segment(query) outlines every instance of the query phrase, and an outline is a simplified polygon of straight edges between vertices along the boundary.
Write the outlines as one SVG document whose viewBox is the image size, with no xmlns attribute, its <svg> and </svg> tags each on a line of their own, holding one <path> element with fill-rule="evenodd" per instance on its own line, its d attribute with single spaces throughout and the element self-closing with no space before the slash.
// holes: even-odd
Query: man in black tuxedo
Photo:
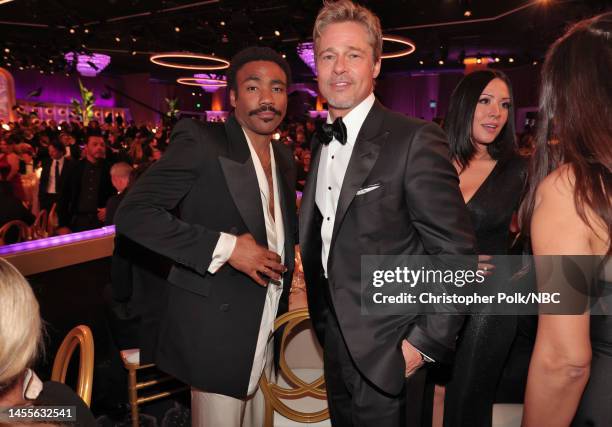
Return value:
<svg viewBox="0 0 612 427">
<path fill-rule="evenodd" d="M 447 363 L 452 360 L 456 337 L 463 320 L 460 316 L 436 315 L 392 316 L 361 314 L 360 255 L 427 254 L 474 254 L 474 239 L 469 217 L 459 190 L 457 173 L 450 162 L 445 135 L 438 126 L 389 111 L 374 99 L 373 86 L 381 65 L 382 38 L 379 19 L 365 8 L 346 0 L 326 4 L 317 17 L 313 35 L 320 93 L 329 104 L 329 120 L 314 142 L 311 172 L 307 181 L 300 212 L 300 244 L 307 288 L 309 309 L 317 335 L 324 349 L 325 376 L 331 419 L 334 426 L 403 426 L 407 417 L 411 426 L 420 424 L 421 404 L 426 370 L 422 368 L 426 361 Z"/>
<path fill-rule="evenodd" d="M 202 123 L 186 118 L 175 126 L 167 152 L 134 185 L 121 204 L 115 218 L 118 233 L 174 261 L 168 279 L 167 302 L 160 324 L 154 360 L 160 368 L 192 386 L 192 426 L 263 426 L 263 418 L 256 418 L 249 422 L 247 400 L 251 402 L 265 365 L 272 360 L 267 343 L 276 315 L 286 311 L 293 267 L 296 223 L 295 212 L 295 168 L 289 151 L 280 144 L 271 142 L 271 137 L 286 113 L 288 85 L 290 81 L 289 65 L 270 48 L 247 48 L 232 59 L 227 78 L 231 103 L 235 110 L 225 123 Z"/>
<path fill-rule="evenodd" d="M 65 177 L 70 175 L 71 168 L 74 166 L 75 162 L 65 157 L 65 148 L 62 143 L 57 140 L 53 140 L 48 146 L 49 157 L 42 160 L 42 169 L 39 187 L 39 199 L 40 209 L 50 210 L 53 204 L 58 202 L 65 179 Z"/>
</svg>

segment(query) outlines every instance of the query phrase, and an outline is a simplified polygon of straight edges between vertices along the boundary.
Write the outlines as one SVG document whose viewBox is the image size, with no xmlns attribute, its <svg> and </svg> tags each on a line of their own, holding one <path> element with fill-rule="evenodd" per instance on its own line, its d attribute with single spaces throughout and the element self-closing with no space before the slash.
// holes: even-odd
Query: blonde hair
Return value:
<svg viewBox="0 0 612 427">
<path fill-rule="evenodd" d="M 355 4 L 350 0 L 343 0 L 333 1 L 325 0 L 323 6 L 319 12 L 316 19 L 313 30 L 314 50 L 316 55 L 318 42 L 325 27 L 330 24 L 348 22 L 354 22 L 363 25 L 367 32 L 369 37 L 369 43 L 373 50 L 373 56 L 374 62 L 378 62 L 382 54 L 382 32 L 380 20 L 373 12 L 363 6 Z"/>
<path fill-rule="evenodd" d="M 38 302 L 28 282 L 15 267 L 0 257 L 0 388 L 0 392 L 31 365 L 38 355 L 42 334 L 42 322 L 40 316 Z"/>
</svg>

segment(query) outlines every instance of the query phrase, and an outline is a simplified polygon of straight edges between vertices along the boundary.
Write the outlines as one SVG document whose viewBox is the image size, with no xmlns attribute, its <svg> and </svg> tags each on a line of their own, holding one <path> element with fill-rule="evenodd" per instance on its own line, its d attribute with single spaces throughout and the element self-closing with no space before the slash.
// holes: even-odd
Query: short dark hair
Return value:
<svg viewBox="0 0 612 427">
<path fill-rule="evenodd" d="M 59 140 L 54 138 L 50 141 L 49 146 L 53 147 L 54 148 L 58 151 L 62 153 L 66 152 L 65 151 L 65 147 Z"/>
<path fill-rule="evenodd" d="M 239 70 L 247 63 L 257 61 L 267 61 L 275 63 L 284 71 L 287 79 L 287 85 L 291 84 L 291 70 L 289 65 L 285 59 L 276 51 L 268 47 L 253 46 L 244 49 L 237 53 L 231 60 L 230 66 L 227 72 L 227 84 L 229 89 L 237 91 L 236 76 Z"/>
<path fill-rule="evenodd" d="M 98 137 L 104 139 L 104 137 L 101 131 L 93 130 L 88 132 L 87 131 L 86 140 L 86 144 L 88 144 L 91 138 L 94 137 Z"/>
<path fill-rule="evenodd" d="M 507 121 L 503 129 L 494 141 L 486 146 L 490 156 L 496 160 L 505 158 L 516 151 L 513 97 L 511 82 L 502 71 L 487 69 L 473 72 L 465 76 L 454 90 L 451 97 L 447 115 L 444 120 L 444 128 L 448 136 L 451 158 L 459 164 L 460 168 L 464 169 L 474 156 L 476 150 L 471 135 L 475 109 L 482 92 L 489 83 L 496 78 L 502 80 L 508 87 L 511 100 Z"/>
</svg>

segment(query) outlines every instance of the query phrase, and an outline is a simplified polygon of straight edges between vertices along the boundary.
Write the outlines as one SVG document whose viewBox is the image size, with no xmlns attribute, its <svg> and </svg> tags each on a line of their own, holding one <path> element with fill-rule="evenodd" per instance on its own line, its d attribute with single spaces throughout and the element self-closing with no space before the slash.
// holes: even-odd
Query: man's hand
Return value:
<svg viewBox="0 0 612 427">
<path fill-rule="evenodd" d="M 491 255 L 479 255 L 478 258 L 478 269 L 482 271 L 484 276 L 489 276 L 493 274 L 493 270 L 495 269 L 495 265 L 491 263 L 493 258 Z"/>
<path fill-rule="evenodd" d="M 281 274 L 287 271 L 286 267 L 281 264 L 279 255 L 257 244 L 251 234 L 244 234 L 237 237 L 236 243 L 233 251 L 227 262 L 236 269 L 246 274 L 261 286 L 267 286 L 267 280 L 261 277 L 260 273 L 274 280 L 281 280 Z"/>
<path fill-rule="evenodd" d="M 106 217 L 106 208 L 98 208 L 97 211 L 97 218 L 100 220 L 98 221 L 104 222 Z"/>
<path fill-rule="evenodd" d="M 408 377 L 415 373 L 425 362 L 424 362 L 422 354 L 413 346 L 405 339 L 402 342 L 401 350 L 405 361 L 406 366 L 405 371 L 405 377 Z"/>
</svg>

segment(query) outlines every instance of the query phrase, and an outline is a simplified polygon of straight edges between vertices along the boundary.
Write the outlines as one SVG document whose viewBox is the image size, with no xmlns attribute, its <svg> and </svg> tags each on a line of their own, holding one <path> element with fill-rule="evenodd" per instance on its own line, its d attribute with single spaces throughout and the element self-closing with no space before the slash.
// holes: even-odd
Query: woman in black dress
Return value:
<svg viewBox="0 0 612 427">
<path fill-rule="evenodd" d="M 445 123 L 445 129 L 448 135 L 452 160 L 459 174 L 460 188 L 470 214 L 475 231 L 481 268 L 487 270 L 486 275 L 493 276 L 501 272 L 496 270 L 495 255 L 508 255 L 510 243 L 510 226 L 514 212 L 518 209 L 525 180 L 525 161 L 516 154 L 514 116 L 511 85 L 504 73 L 494 70 L 484 70 L 474 72 L 464 77 L 453 93 Z M 471 315 L 467 318 L 459 338 L 455 362 L 446 387 L 444 402 L 444 426 L 486 427 L 491 425 L 492 409 L 497 387 L 516 332 L 517 321 L 516 316 Z M 443 389 L 438 386 L 436 392 L 438 403 Z M 438 407 L 434 423 L 440 424 Z"/>
</svg>

